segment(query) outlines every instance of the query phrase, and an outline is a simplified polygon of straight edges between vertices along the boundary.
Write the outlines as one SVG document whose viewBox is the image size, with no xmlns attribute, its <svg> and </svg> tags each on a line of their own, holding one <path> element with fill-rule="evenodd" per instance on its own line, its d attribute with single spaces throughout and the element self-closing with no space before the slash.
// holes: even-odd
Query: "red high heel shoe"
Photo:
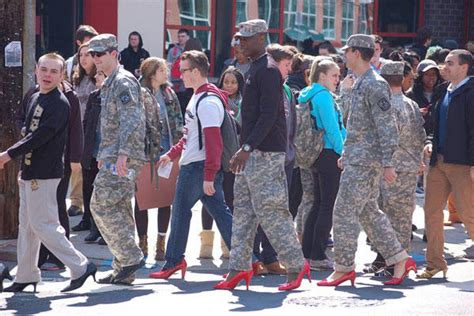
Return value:
<svg viewBox="0 0 474 316">
<path fill-rule="evenodd" d="M 174 267 L 169 269 L 151 273 L 149 276 L 150 278 L 161 279 L 167 279 L 173 274 L 179 270 L 181 270 L 181 276 L 183 280 L 186 272 L 187 264 L 184 258 L 183 258 L 180 263 Z"/>
<path fill-rule="evenodd" d="M 297 279 L 294 280 L 288 283 L 280 285 L 277 290 L 284 291 L 289 291 L 298 288 L 301 284 L 302 280 L 306 274 L 310 283 L 311 283 L 311 275 L 310 266 L 308 262 L 306 260 L 303 268 L 299 273 Z"/>
<path fill-rule="evenodd" d="M 258 275 L 259 267 L 259 263 L 261 262 L 257 261 L 253 263 L 252 262 L 252 266 L 253 276 L 257 276 Z M 227 278 L 228 273 L 225 273 L 223 276 L 223 278 Z"/>
<path fill-rule="evenodd" d="M 405 265 L 405 270 L 403 274 L 400 278 L 392 278 L 389 280 L 384 282 L 384 285 L 399 285 L 403 282 L 404 278 L 408 275 L 410 271 L 414 271 L 416 273 L 417 271 L 416 262 L 410 257 L 406 260 Z"/>
<path fill-rule="evenodd" d="M 214 284 L 214 289 L 218 289 L 231 290 L 235 288 L 240 282 L 241 280 L 245 280 L 247 291 L 249 288 L 250 279 L 252 278 L 253 272 L 252 270 L 248 270 L 246 271 L 242 271 L 238 273 L 232 278 L 228 281 L 222 281 L 215 285 Z"/>
<path fill-rule="evenodd" d="M 354 286 L 356 275 L 355 271 L 351 271 L 346 273 L 339 278 L 335 280 L 331 281 L 329 281 L 326 279 L 323 280 L 317 283 L 318 286 L 337 286 L 346 281 L 349 280 L 351 281 L 352 286 Z"/>
</svg>

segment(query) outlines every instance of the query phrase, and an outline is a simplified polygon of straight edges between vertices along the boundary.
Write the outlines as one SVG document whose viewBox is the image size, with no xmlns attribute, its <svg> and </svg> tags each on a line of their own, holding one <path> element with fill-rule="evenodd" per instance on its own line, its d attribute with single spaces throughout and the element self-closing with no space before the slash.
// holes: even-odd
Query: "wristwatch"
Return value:
<svg viewBox="0 0 474 316">
<path fill-rule="evenodd" d="M 248 153 L 252 151 L 252 147 L 248 144 L 244 144 L 242 147 L 242 149 L 243 151 Z"/>
</svg>

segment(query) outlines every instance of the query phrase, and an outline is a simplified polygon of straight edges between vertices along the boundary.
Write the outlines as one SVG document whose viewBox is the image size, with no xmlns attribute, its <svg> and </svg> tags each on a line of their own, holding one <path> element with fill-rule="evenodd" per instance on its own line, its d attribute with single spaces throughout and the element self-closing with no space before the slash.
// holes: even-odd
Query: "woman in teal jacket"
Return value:
<svg viewBox="0 0 474 316">
<path fill-rule="evenodd" d="M 310 260 L 312 270 L 332 270 L 333 264 L 325 255 L 328 237 L 332 227 L 332 219 L 333 209 L 339 186 L 341 171 L 337 165 L 337 161 L 341 156 L 346 135 L 346 131 L 343 125 L 342 114 L 334 100 L 333 92 L 335 91 L 339 81 L 339 67 L 331 60 L 323 59 L 313 63 L 310 75 L 311 86 L 302 90 L 298 99 L 299 103 L 311 101 L 312 107 L 311 115 L 315 120 L 317 129 L 323 129 L 324 148 L 312 168 L 314 187 L 314 201 L 312 209 L 305 223 L 303 235 L 303 250 L 305 257 Z"/>
</svg>

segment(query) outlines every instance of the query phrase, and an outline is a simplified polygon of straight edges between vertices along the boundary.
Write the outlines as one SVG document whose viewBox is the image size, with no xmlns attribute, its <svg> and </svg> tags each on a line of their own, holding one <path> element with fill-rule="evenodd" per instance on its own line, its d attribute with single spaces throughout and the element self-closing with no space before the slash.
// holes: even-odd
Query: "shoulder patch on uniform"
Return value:
<svg viewBox="0 0 474 316">
<path fill-rule="evenodd" d="M 132 100 L 132 98 L 129 90 L 124 90 L 119 96 L 119 98 L 122 104 L 125 105 L 129 104 Z"/>
<path fill-rule="evenodd" d="M 377 106 L 383 111 L 387 111 L 391 106 L 390 102 L 387 98 L 383 97 L 377 101 Z"/>
</svg>

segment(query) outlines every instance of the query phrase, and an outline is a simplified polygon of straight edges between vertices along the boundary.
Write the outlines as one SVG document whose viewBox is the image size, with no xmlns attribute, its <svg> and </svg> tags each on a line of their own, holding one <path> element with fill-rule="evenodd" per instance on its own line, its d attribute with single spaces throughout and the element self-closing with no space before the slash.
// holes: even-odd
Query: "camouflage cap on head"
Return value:
<svg viewBox="0 0 474 316">
<path fill-rule="evenodd" d="M 239 31 L 234 35 L 237 37 L 251 37 L 259 33 L 265 33 L 268 31 L 268 27 L 266 21 L 261 19 L 255 19 L 253 20 L 249 20 L 245 22 L 240 23 L 239 26 Z"/>
<path fill-rule="evenodd" d="M 405 65 L 404 62 L 398 61 L 389 61 L 383 65 L 380 70 L 380 75 L 403 75 L 404 73 L 404 69 Z"/>
<path fill-rule="evenodd" d="M 342 50 L 346 50 L 346 49 L 351 47 L 358 48 L 367 48 L 374 49 L 375 47 L 375 43 L 374 39 L 371 35 L 361 34 L 355 34 L 350 36 Z"/>
<path fill-rule="evenodd" d="M 116 36 L 112 34 L 101 34 L 92 38 L 89 42 L 89 47 L 88 52 L 102 52 L 107 51 L 114 50 L 118 49 L 118 46 Z"/>
</svg>

